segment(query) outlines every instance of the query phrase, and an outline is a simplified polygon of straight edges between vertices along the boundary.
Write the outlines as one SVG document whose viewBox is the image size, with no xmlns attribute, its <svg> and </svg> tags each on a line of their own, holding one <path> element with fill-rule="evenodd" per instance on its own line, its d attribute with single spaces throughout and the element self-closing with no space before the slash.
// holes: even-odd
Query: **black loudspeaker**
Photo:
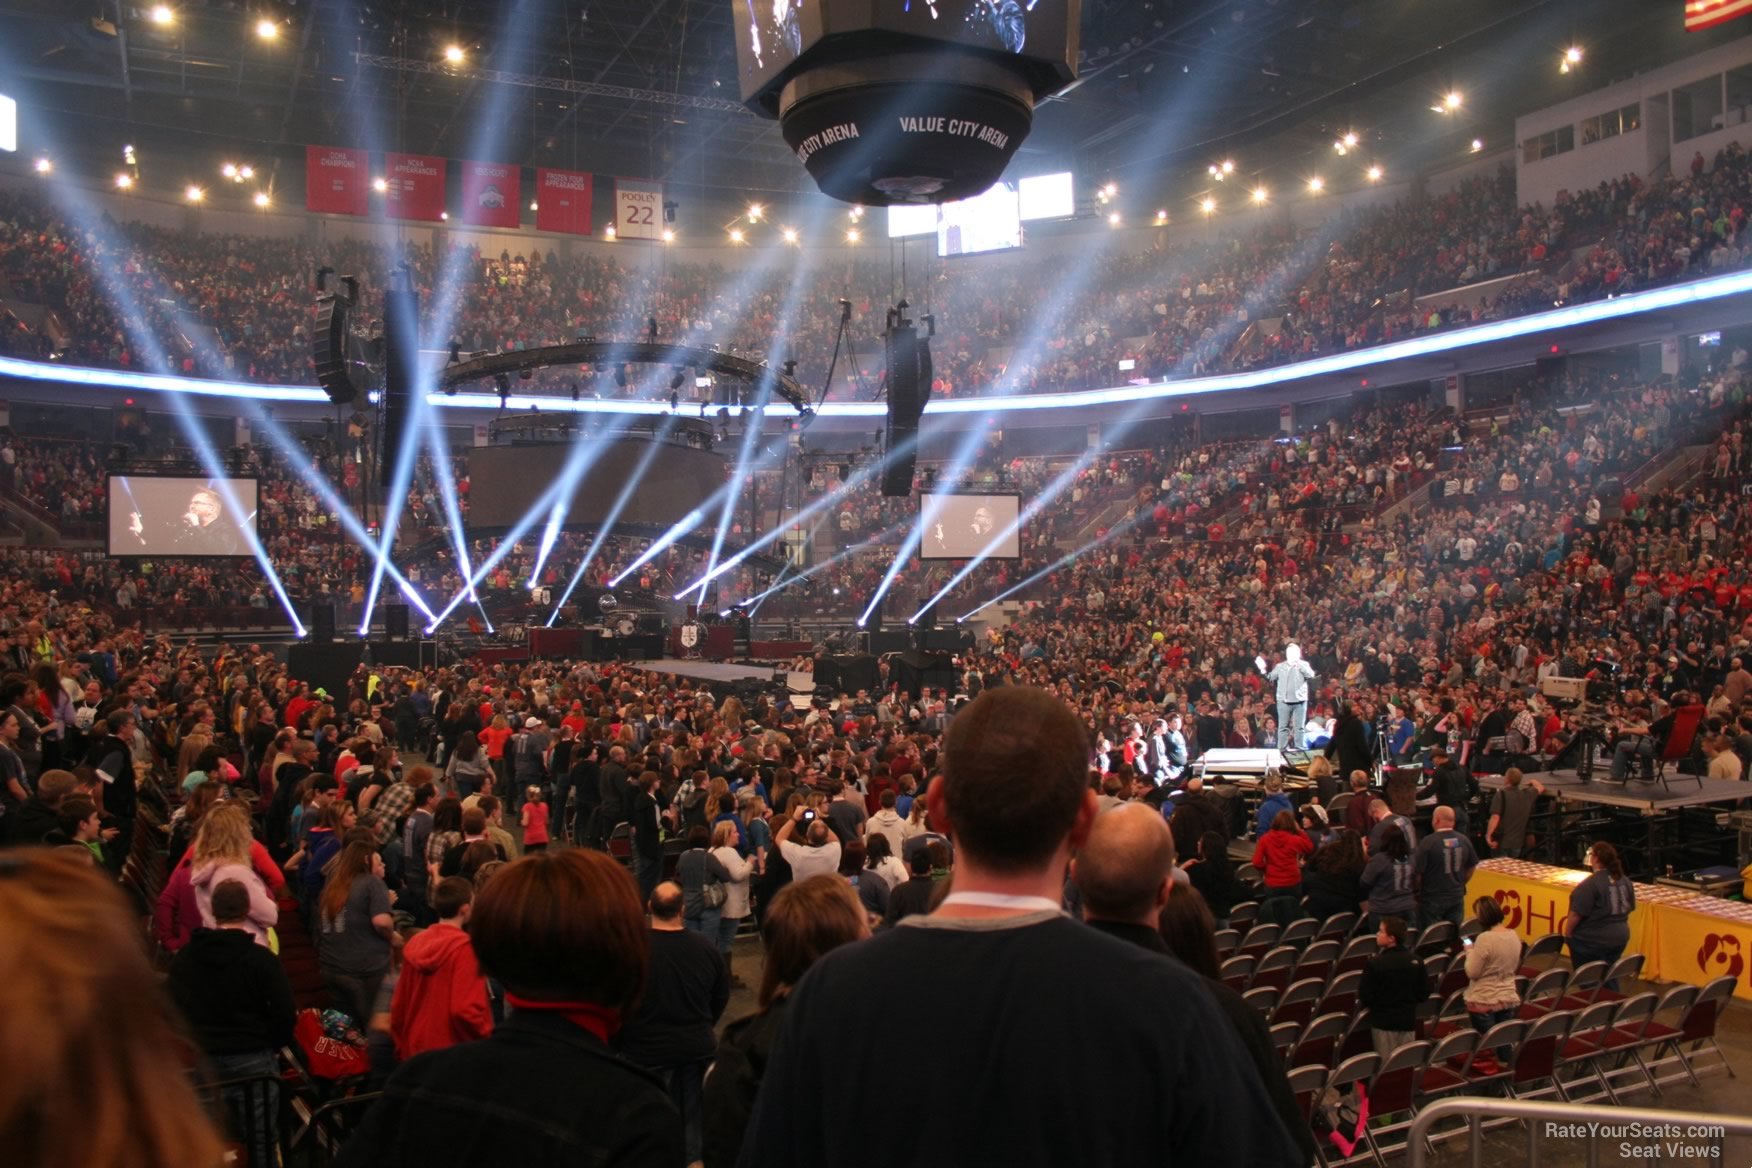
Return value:
<svg viewBox="0 0 1752 1168">
<path fill-rule="evenodd" d="M 418 456 L 403 439 L 410 422 L 413 378 L 418 359 L 418 321 L 419 301 L 416 293 L 403 289 L 392 289 L 385 294 L 385 367 L 379 465 L 381 484 L 387 488 L 397 481 L 403 458 Z"/>
<path fill-rule="evenodd" d="M 896 324 L 887 334 L 888 399 L 883 448 L 889 461 L 884 466 L 881 487 L 882 495 L 889 497 L 906 497 L 912 494 L 918 436 L 918 424 L 925 402 L 920 382 L 919 341 L 917 329 L 908 325 Z"/>
<path fill-rule="evenodd" d="M 318 316 L 313 337 L 313 359 L 318 382 L 333 403 L 340 404 L 350 403 L 360 395 L 351 378 L 347 359 L 350 328 L 348 306 L 343 298 L 331 293 L 319 297 Z"/>
<path fill-rule="evenodd" d="M 409 636 L 409 607 L 404 604 L 383 606 L 386 637 L 391 640 L 406 640 Z"/>
<path fill-rule="evenodd" d="M 894 677 L 906 691 L 916 699 L 926 689 L 943 689 L 953 692 L 958 686 L 951 655 L 947 653 L 910 650 L 900 654 L 895 662 Z"/>
<path fill-rule="evenodd" d="M 667 618 L 662 613 L 640 613 L 637 619 L 637 627 L 639 632 L 645 634 L 665 634 L 668 630 Z"/>
<path fill-rule="evenodd" d="M 319 643 L 326 643 L 336 640 L 336 613 L 332 602 L 319 601 L 311 603 L 311 631 L 313 640 Z"/>
<path fill-rule="evenodd" d="M 880 685 L 880 675 L 875 658 L 868 656 L 822 656 L 815 659 L 814 678 L 817 689 L 825 687 L 837 693 L 855 694 L 860 689 L 874 693 Z"/>
</svg>

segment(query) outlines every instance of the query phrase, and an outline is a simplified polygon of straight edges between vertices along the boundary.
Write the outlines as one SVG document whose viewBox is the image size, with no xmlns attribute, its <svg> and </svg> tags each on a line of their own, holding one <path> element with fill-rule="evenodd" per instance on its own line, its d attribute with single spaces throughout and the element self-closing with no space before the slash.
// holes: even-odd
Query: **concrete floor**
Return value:
<svg viewBox="0 0 1752 1168">
<path fill-rule="evenodd" d="M 1739 1077 L 1733 1078 L 1719 1068 L 1701 1077 L 1701 1086 L 1695 1089 L 1685 1080 L 1664 1086 L 1662 1098 L 1654 1098 L 1645 1090 L 1622 1099 L 1626 1108 L 1688 1111 L 1752 1118 L 1752 1003 L 1735 1001 L 1717 1027 L 1721 1046 Z M 1528 1134 L 1516 1126 L 1506 1126 L 1484 1133 L 1479 1163 L 1501 1168 L 1535 1164 L 1552 1168 L 1661 1164 L 1710 1164 L 1704 1140 L 1679 1141 L 1689 1146 L 1690 1154 L 1640 1159 L 1623 1155 L 1618 1138 L 1600 1140 L 1596 1162 L 1588 1159 L 1586 1140 L 1542 1137 L 1535 1154 L 1529 1147 Z M 736 941 L 731 964 L 748 988 L 733 990 L 723 1021 L 724 1025 L 755 1012 L 761 971 L 761 943 L 758 937 L 746 936 Z M 1462 1137 L 1441 1142 L 1435 1155 L 1426 1161 L 1434 1168 L 1461 1168 L 1475 1163 Z M 1723 1168 L 1752 1168 L 1752 1137 L 1729 1137 L 1721 1143 Z M 1409 1158 L 1403 1153 L 1388 1156 L 1390 1164 L 1409 1164 Z M 1659 984 L 1644 983 L 1640 989 L 1662 990 Z M 1366 1152 L 1355 1164 L 1373 1164 Z"/>
</svg>

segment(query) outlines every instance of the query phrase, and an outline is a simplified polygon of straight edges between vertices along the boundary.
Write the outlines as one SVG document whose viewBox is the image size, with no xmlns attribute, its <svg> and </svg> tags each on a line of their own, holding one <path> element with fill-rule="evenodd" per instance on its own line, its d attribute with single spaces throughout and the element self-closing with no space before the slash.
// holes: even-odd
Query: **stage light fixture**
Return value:
<svg viewBox="0 0 1752 1168">
<path fill-rule="evenodd" d="M 1370 182 L 1380 182 L 1384 174 L 1382 166 L 1377 165 L 1373 165 L 1368 168 L 1366 172 L 1366 176 Z"/>
<path fill-rule="evenodd" d="M 791 245 L 796 245 L 799 241 L 799 234 L 795 228 L 787 227 L 782 230 L 782 237 L 785 243 Z"/>
<path fill-rule="evenodd" d="M 259 208 L 265 209 L 271 204 L 271 198 L 267 192 L 263 191 L 257 191 L 253 198 L 254 205 Z"/>
<path fill-rule="evenodd" d="M 617 237 L 617 230 L 615 224 L 610 223 L 605 226 L 604 234 L 607 239 L 612 240 Z"/>
<path fill-rule="evenodd" d="M 375 177 L 372 182 L 373 190 L 378 193 L 386 193 L 388 189 L 388 180 L 384 177 Z"/>
<path fill-rule="evenodd" d="M 855 228 L 847 230 L 845 238 L 848 244 L 857 244 L 861 238 L 860 232 Z"/>
<path fill-rule="evenodd" d="M 221 165 L 221 172 L 224 177 L 234 179 L 238 178 L 238 167 L 233 163 L 227 162 Z"/>
<path fill-rule="evenodd" d="M 130 190 L 134 184 L 134 180 L 132 176 L 126 173 L 118 173 L 115 178 L 115 185 L 122 190 Z"/>
<path fill-rule="evenodd" d="M 1155 222 L 1157 226 L 1165 225 L 1169 219 L 1169 213 L 1164 209 L 1158 209 L 1155 215 Z"/>
<path fill-rule="evenodd" d="M 1207 196 L 1201 200 L 1200 206 L 1203 213 L 1208 216 L 1215 212 L 1217 208 L 1217 204 L 1214 198 Z"/>
<path fill-rule="evenodd" d="M 1567 74 L 1582 63 L 1584 54 L 1582 49 L 1578 46 L 1571 46 L 1564 52 L 1560 62 L 1560 73 Z"/>
<path fill-rule="evenodd" d="M 265 18 L 258 21 L 255 27 L 256 34 L 260 40 L 271 41 L 277 39 L 280 30 L 278 24 L 271 20 Z"/>
<path fill-rule="evenodd" d="M 742 229 L 738 228 L 731 228 L 728 234 L 730 242 L 737 244 L 743 243 L 745 239 L 745 235 Z"/>
<path fill-rule="evenodd" d="M 33 164 L 36 173 L 41 174 L 48 174 L 52 172 L 53 168 L 53 163 L 48 157 L 38 157 Z"/>
<path fill-rule="evenodd" d="M 1109 226 L 1117 228 L 1121 225 L 1122 218 L 1119 212 L 1115 211 L 1110 213 L 1108 217 Z"/>
<path fill-rule="evenodd" d="M 152 23 L 162 26 L 166 26 L 174 22 L 174 13 L 170 6 L 165 4 L 158 4 L 151 8 L 149 14 Z"/>
<path fill-rule="evenodd" d="M 253 178 L 255 173 L 252 166 L 245 164 L 238 168 L 238 175 L 240 179 L 247 180 Z"/>
<path fill-rule="evenodd" d="M 684 383 L 686 374 L 685 368 L 677 367 L 673 370 L 669 385 L 670 391 L 678 391 Z"/>
<path fill-rule="evenodd" d="M 1324 182 L 1321 177 L 1316 176 L 1309 179 L 1307 185 L 1308 189 L 1311 193 L 1318 194 L 1324 189 Z"/>
<path fill-rule="evenodd" d="M 1481 152 L 1485 146 L 1482 139 L 1474 138 L 1470 145 L 1470 151 L 1474 153 Z"/>
<path fill-rule="evenodd" d="M 757 203 L 748 205 L 747 212 L 747 217 L 752 222 L 759 222 L 764 214 L 764 207 L 760 204 Z"/>
<path fill-rule="evenodd" d="M 185 190 L 185 197 L 188 202 L 193 203 L 199 203 L 203 201 L 205 194 L 204 190 L 198 186 L 191 184 Z"/>
<path fill-rule="evenodd" d="M 661 234 L 662 241 L 666 244 L 674 242 L 676 235 L 674 229 L 665 228 Z"/>
<path fill-rule="evenodd" d="M 444 50 L 444 59 L 451 64 L 461 64 L 465 59 L 465 50 L 458 44 L 449 44 Z"/>
<path fill-rule="evenodd" d="M 1357 147 L 1359 139 L 1358 136 L 1353 130 L 1344 134 L 1340 140 L 1341 144 L 1348 149 Z"/>
<path fill-rule="evenodd" d="M 449 216 L 447 211 L 441 211 L 440 217 L 441 221 L 448 221 Z"/>
<path fill-rule="evenodd" d="M 1254 188 L 1251 196 L 1252 200 L 1256 204 L 1263 204 L 1268 201 L 1269 195 L 1267 189 L 1262 186 Z"/>
<path fill-rule="evenodd" d="M 1456 111 L 1463 106 L 1463 95 L 1458 91 L 1450 91 L 1443 99 L 1443 107 L 1445 111 L 1450 112 Z"/>
</svg>

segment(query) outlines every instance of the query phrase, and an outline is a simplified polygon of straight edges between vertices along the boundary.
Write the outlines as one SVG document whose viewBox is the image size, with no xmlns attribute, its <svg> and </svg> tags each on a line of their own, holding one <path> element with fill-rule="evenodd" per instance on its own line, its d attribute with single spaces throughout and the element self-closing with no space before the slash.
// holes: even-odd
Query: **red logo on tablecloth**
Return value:
<svg viewBox="0 0 1752 1168">
<path fill-rule="evenodd" d="M 1697 956 L 1698 967 L 1708 976 L 1730 976 L 1738 980 L 1745 971 L 1745 960 L 1740 940 L 1736 935 L 1707 934 Z"/>
<path fill-rule="evenodd" d="M 1513 930 L 1520 926 L 1523 916 L 1520 893 L 1513 889 L 1499 889 L 1492 895 L 1504 912 L 1506 926 Z"/>
</svg>

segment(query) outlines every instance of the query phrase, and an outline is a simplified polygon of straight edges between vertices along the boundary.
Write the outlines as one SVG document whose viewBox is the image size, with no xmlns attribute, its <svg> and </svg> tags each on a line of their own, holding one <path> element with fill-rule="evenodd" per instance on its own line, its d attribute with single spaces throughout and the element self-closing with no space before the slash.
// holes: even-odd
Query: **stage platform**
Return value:
<svg viewBox="0 0 1752 1168">
<path fill-rule="evenodd" d="M 1639 779 L 1621 782 L 1601 778 L 1599 768 L 1592 782 L 1583 783 L 1573 768 L 1526 774 L 1527 779 L 1538 779 L 1550 794 L 1569 802 L 1624 808 L 1652 815 L 1681 808 L 1723 803 L 1728 804 L 1752 797 L 1752 784 L 1742 781 L 1702 778 L 1685 775 L 1670 776 L 1666 784 L 1645 782 Z M 1478 775 L 1479 785 L 1488 792 L 1505 787 L 1501 775 Z"/>
<path fill-rule="evenodd" d="M 751 665 L 670 658 L 629 662 L 633 667 L 653 672 L 708 682 L 731 683 L 748 680 L 770 682 L 775 674 L 772 666 Z"/>
<path fill-rule="evenodd" d="M 1284 757 L 1276 748 L 1256 748 L 1246 749 L 1214 748 L 1203 753 L 1192 764 L 1193 773 L 1203 776 L 1262 776 L 1270 769 L 1283 769 Z"/>
</svg>

